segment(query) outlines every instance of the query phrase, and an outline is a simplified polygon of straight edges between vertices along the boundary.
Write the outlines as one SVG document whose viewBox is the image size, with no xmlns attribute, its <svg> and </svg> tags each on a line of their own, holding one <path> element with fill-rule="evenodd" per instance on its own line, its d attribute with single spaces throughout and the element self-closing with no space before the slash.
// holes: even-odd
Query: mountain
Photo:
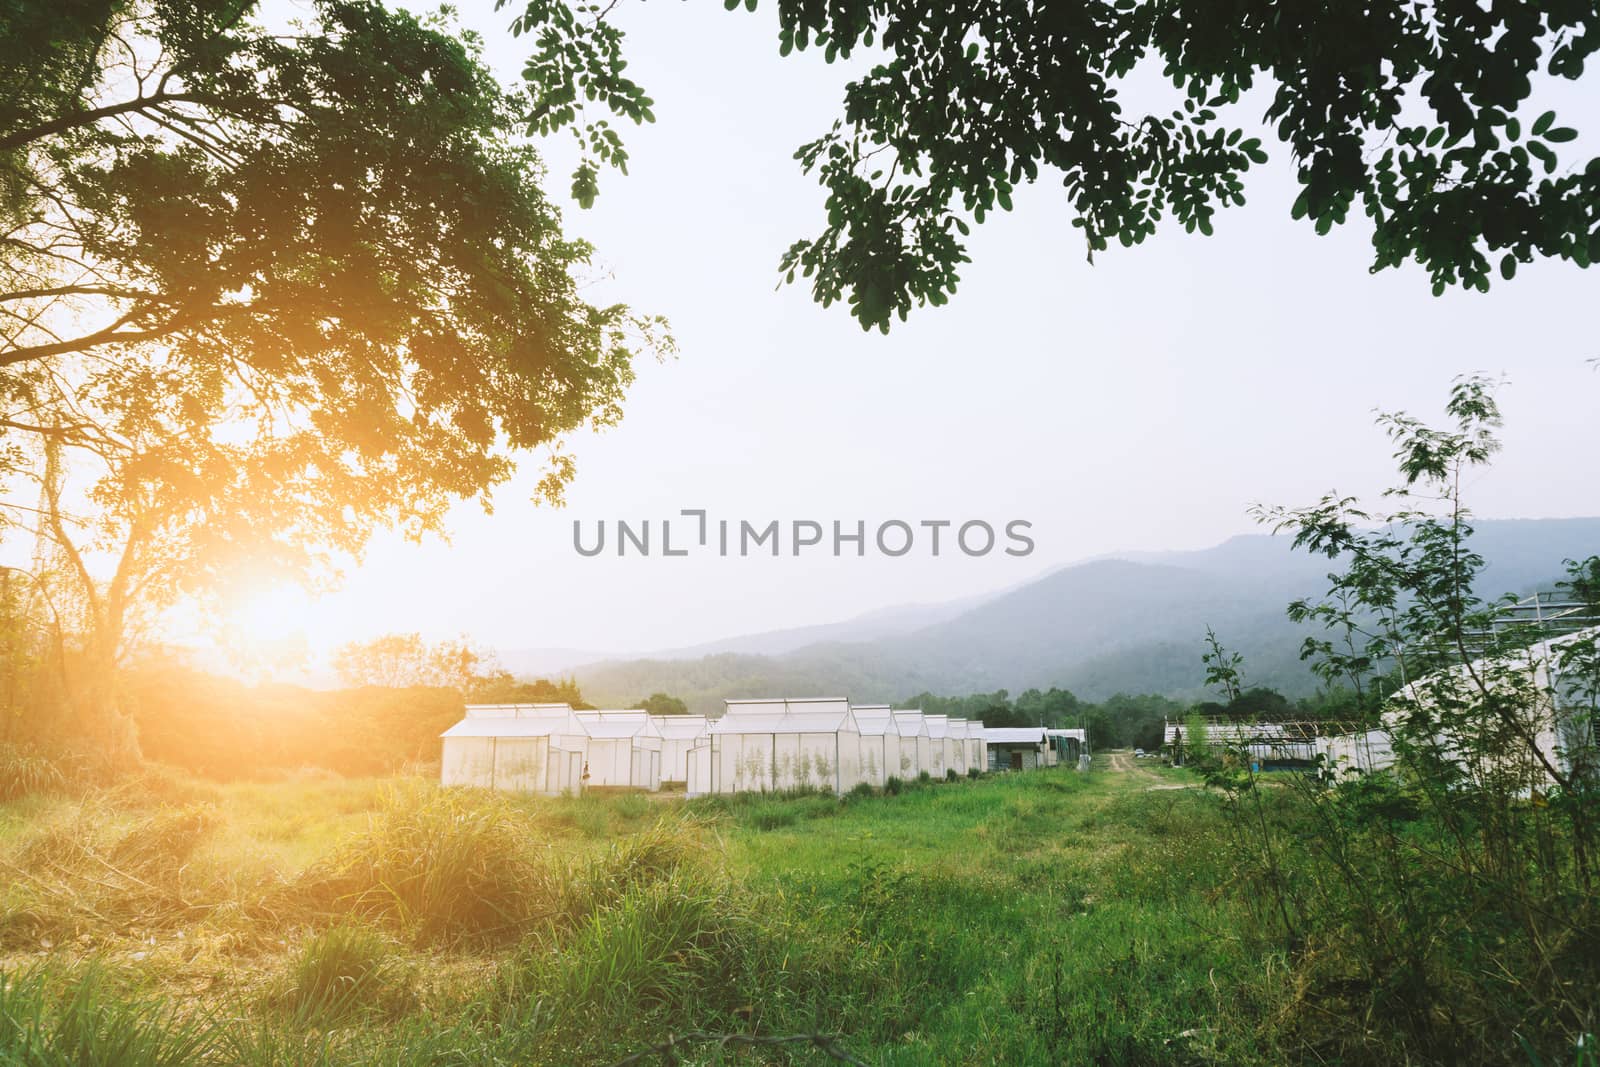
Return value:
<svg viewBox="0 0 1600 1067">
<path fill-rule="evenodd" d="M 724 698 L 785 694 L 847 695 L 858 701 L 894 701 L 922 691 L 954 694 L 1062 686 L 1087 699 L 1100 700 L 1116 692 L 1155 692 L 1184 700 L 1203 692 L 1202 642 L 1208 625 L 1228 647 L 1245 655 L 1247 681 L 1298 696 L 1313 691 L 1315 681 L 1297 655 L 1306 631 L 1288 622 L 1283 609 L 1291 599 L 1320 594 L 1333 561 L 1291 551 L 1289 538 L 1246 534 L 1201 551 L 1139 554 L 1067 566 L 1005 592 L 973 601 L 900 609 L 830 627 L 803 628 L 717 642 L 702 656 L 664 655 L 591 664 L 575 671 L 586 698 L 605 704 L 633 701 L 655 690 L 679 696 L 694 710 L 716 711 Z M 1523 592 L 1555 580 L 1565 559 L 1600 552 L 1600 519 L 1481 520 L 1472 544 L 1485 557 L 1483 592 Z M 808 633 L 822 639 L 796 645 Z"/>
</svg>

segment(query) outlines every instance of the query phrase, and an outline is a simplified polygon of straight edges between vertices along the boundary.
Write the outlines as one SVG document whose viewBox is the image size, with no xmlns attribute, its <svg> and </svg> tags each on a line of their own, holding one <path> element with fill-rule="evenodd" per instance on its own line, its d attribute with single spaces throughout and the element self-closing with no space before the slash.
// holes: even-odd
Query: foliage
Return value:
<svg viewBox="0 0 1600 1067">
<path fill-rule="evenodd" d="M 335 651 L 333 665 L 341 680 L 348 687 L 372 686 L 399 687 L 431 686 L 453 688 L 465 693 L 487 680 L 481 672 L 487 667 L 492 669 L 492 655 L 474 647 L 465 637 L 429 645 L 415 632 L 386 634 L 367 642 L 349 642 Z"/>
<path fill-rule="evenodd" d="M 645 710 L 655 715 L 677 715 L 688 714 L 688 708 L 683 700 L 662 692 L 655 692 L 648 697 L 632 706 L 639 709 Z"/>
<path fill-rule="evenodd" d="M 270 580 L 330 581 L 378 527 L 417 537 L 438 530 L 454 501 L 488 496 L 511 475 L 514 454 L 554 449 L 539 495 L 556 500 L 575 469 L 557 443 L 570 430 L 616 422 L 636 349 L 656 345 L 658 324 L 584 301 L 579 287 L 590 249 L 563 236 L 559 214 L 540 192 L 541 164 L 519 135 L 528 102 L 489 77 L 473 35 L 362 0 L 320 0 L 286 33 L 266 24 L 250 3 L 194 6 L 131 0 L 126 3 L 8 8 L 0 110 L 0 316 L 10 323 L 0 344 L 3 520 L 35 530 L 47 550 L 31 579 L 49 588 L 79 674 L 70 701 L 84 739 L 136 756 L 137 742 L 121 723 L 113 671 L 150 617 L 185 595 L 222 609 Z"/>
<path fill-rule="evenodd" d="M 1289 149 L 1300 191 L 1291 211 L 1325 235 L 1358 205 L 1373 224 L 1373 269 L 1416 262 L 1428 270 L 1436 294 L 1454 285 L 1487 291 L 1493 270 L 1510 280 L 1519 264 L 1550 256 L 1585 266 L 1600 253 L 1600 160 L 1561 159 L 1559 152 L 1579 134 L 1533 102 L 1541 78 L 1578 80 L 1600 41 L 1594 4 L 1570 0 L 1535 7 L 1454 2 L 1417 6 L 1319 6 L 1289 11 L 1271 2 L 1189 5 L 1096 0 L 1060 17 L 1007 1 L 974 7 L 864 0 L 828 4 L 777 0 L 779 53 L 819 49 L 828 62 L 868 53 L 874 62 L 846 86 L 840 120 L 795 155 L 828 191 L 824 230 L 791 246 L 779 267 L 789 281 L 805 277 L 818 303 L 846 300 L 862 327 L 882 329 L 920 304 L 944 305 L 957 287 L 972 225 L 1011 207 L 1018 189 L 1051 173 L 1060 180 L 1090 254 L 1141 243 L 1169 216 L 1188 231 L 1212 234 L 1218 210 L 1243 203 L 1246 172 L 1269 159 L 1254 124 L 1229 125 L 1230 112 L 1260 112 L 1257 83 L 1268 93 L 1263 120 Z M 532 1 L 516 29 L 542 33 L 528 79 L 564 102 L 619 94 L 614 109 L 639 121 L 639 88 L 620 78 L 620 34 L 604 22 L 611 8 Z M 1158 69 L 1174 90 L 1149 112 L 1128 114 L 1124 105 Z M 581 46 L 589 63 L 551 64 L 551 43 Z M 577 11 L 595 21 L 586 38 L 568 36 Z"/>
<path fill-rule="evenodd" d="M 315 690 L 280 684 L 255 686 L 158 661 L 137 664 L 125 673 L 122 684 L 127 710 L 138 728 L 145 757 L 217 780 L 258 779 L 315 768 L 350 776 L 392 773 L 413 762 L 438 760 L 438 735 L 462 717 L 462 698 L 457 691 L 435 688 Z"/>
<path fill-rule="evenodd" d="M 1303 1038 L 1340 1062 L 1486 1062 L 1509 1057 L 1508 1033 L 1535 1057 L 1554 1058 L 1592 1038 L 1594 989 L 1600 977 L 1592 947 L 1600 931 L 1595 865 L 1600 802 L 1593 777 L 1594 658 L 1576 656 L 1566 668 L 1581 684 L 1565 689 L 1547 682 L 1560 648 L 1594 649 L 1594 629 L 1553 640 L 1474 591 L 1483 560 L 1474 550 L 1462 488 L 1498 449 L 1499 414 L 1490 382 L 1469 377 L 1454 384 L 1446 409 L 1453 425 L 1437 429 L 1405 414 L 1382 414 L 1403 481 L 1388 494 L 1402 509 L 1377 515 L 1336 494 L 1307 509 L 1266 509 L 1262 518 L 1293 533 L 1296 546 L 1340 561 L 1325 598 L 1292 603 L 1291 616 L 1324 628 L 1304 645 L 1320 676 L 1346 686 L 1395 756 L 1390 771 L 1324 763 L 1317 774 L 1292 777 L 1281 791 L 1253 772 L 1251 753 L 1229 753 L 1209 776 L 1229 800 L 1240 859 L 1251 868 L 1262 926 L 1275 931 L 1328 1020 L 1297 1019 Z M 1600 561 L 1571 564 L 1576 582 Z M 1220 662 L 1238 665 L 1212 641 Z M 1347 1026 L 1349 1017 L 1369 1020 L 1365 1028 Z"/>
</svg>

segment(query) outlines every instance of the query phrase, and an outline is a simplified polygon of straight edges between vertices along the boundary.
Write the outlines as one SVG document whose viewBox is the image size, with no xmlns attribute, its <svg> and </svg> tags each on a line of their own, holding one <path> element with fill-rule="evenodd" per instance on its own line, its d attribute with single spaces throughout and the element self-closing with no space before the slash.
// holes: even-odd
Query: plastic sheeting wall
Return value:
<svg viewBox="0 0 1600 1067">
<path fill-rule="evenodd" d="M 929 748 L 929 740 L 925 735 L 900 738 L 900 769 L 899 773 L 902 778 L 914 778 L 930 767 Z"/>
<path fill-rule="evenodd" d="M 441 784 L 445 786 L 470 786 L 508 791 L 558 794 L 565 789 L 577 790 L 577 773 L 564 776 L 562 767 L 552 764 L 548 737 L 454 737 L 442 739 Z M 571 753 L 581 762 L 581 753 Z M 569 754 L 560 753 L 563 759 Z"/>
<path fill-rule="evenodd" d="M 700 796 L 713 792 L 712 779 L 712 751 L 709 737 L 705 738 L 688 752 L 685 759 L 685 791 L 687 796 Z"/>
<path fill-rule="evenodd" d="M 860 740 L 862 780 L 881 787 L 891 775 L 900 776 L 900 740 L 896 735 L 884 734 L 880 735 L 861 735 Z"/>
<path fill-rule="evenodd" d="M 688 762 L 691 752 L 698 746 L 704 747 L 706 741 L 703 736 L 699 738 L 666 738 L 662 744 L 660 770 L 660 780 L 686 783 L 688 779 Z"/>
<path fill-rule="evenodd" d="M 721 793 L 750 791 L 779 791 L 800 788 L 816 788 L 844 792 L 863 781 L 860 736 L 852 731 L 822 733 L 732 733 L 712 735 L 710 747 L 710 782 L 708 791 Z"/>
</svg>

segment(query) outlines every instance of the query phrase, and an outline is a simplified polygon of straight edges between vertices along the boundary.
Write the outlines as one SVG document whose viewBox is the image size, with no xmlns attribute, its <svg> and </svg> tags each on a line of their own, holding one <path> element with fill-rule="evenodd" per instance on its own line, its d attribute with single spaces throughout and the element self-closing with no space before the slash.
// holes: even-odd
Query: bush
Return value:
<svg viewBox="0 0 1600 1067">
<path fill-rule="evenodd" d="M 958 772 L 953 768 L 947 768 L 945 776 L 946 781 L 953 782 L 958 780 L 959 776 Z"/>
<path fill-rule="evenodd" d="M 967 770 L 966 774 L 969 779 L 977 779 L 982 773 L 980 769 L 975 767 L 972 767 Z"/>
<path fill-rule="evenodd" d="M 884 794 L 890 796 L 899 795 L 904 789 L 906 784 L 902 779 L 897 776 L 889 776 L 886 780 L 883 789 Z"/>
<path fill-rule="evenodd" d="M 925 784 L 931 783 L 932 779 L 931 774 L 927 771 L 920 771 L 916 780 L 920 783 Z"/>
<path fill-rule="evenodd" d="M 870 783 L 862 782 L 853 787 L 846 795 L 847 799 L 852 799 L 871 798 L 877 796 L 877 790 Z"/>
</svg>

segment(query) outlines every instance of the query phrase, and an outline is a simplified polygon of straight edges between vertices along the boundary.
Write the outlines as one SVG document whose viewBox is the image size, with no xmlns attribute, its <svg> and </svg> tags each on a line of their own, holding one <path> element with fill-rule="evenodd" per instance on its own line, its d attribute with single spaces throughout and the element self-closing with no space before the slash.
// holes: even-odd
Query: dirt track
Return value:
<svg viewBox="0 0 1600 1067">
<path fill-rule="evenodd" d="M 1145 791 L 1176 790 L 1193 788 L 1193 783 L 1176 783 L 1167 781 L 1148 767 L 1140 764 L 1128 750 L 1114 750 L 1106 753 L 1112 770 L 1130 774 L 1138 778 L 1146 780 L 1151 784 L 1144 785 Z"/>
</svg>

